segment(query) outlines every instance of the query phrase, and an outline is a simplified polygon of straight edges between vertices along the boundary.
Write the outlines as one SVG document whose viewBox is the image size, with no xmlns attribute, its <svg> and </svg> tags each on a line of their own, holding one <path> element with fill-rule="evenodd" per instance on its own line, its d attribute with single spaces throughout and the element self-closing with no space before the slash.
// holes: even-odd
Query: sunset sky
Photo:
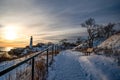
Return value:
<svg viewBox="0 0 120 80">
<path fill-rule="evenodd" d="M 29 40 L 30 36 L 33 36 L 34 40 L 34 44 L 39 43 L 37 42 L 59 41 L 60 39 L 67 38 L 71 39 L 77 36 L 85 36 L 86 34 L 86 30 L 85 28 L 81 28 L 80 24 L 90 17 L 94 18 L 98 24 L 104 24 L 110 22 L 120 22 L 120 0 L 0 0 L 0 46 L 24 46 L 29 44 Z M 10 36 L 11 34 L 11 38 Z"/>
</svg>

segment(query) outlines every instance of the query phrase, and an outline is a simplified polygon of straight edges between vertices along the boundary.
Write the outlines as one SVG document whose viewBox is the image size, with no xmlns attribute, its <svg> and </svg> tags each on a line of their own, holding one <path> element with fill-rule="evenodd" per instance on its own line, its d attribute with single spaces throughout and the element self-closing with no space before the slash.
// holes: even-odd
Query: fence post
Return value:
<svg viewBox="0 0 120 80">
<path fill-rule="evenodd" d="M 55 50 L 56 48 L 56 54 L 54 55 L 57 55 L 58 49 L 57 44 Z"/>
<path fill-rule="evenodd" d="M 34 56 L 32 59 L 32 80 L 34 80 Z"/>
<path fill-rule="evenodd" d="M 57 48 L 55 44 L 55 57 L 57 52 L 56 50 Z"/>
<path fill-rule="evenodd" d="M 52 47 L 52 61 L 53 63 L 54 51 L 54 44 Z"/>
<path fill-rule="evenodd" d="M 48 58 L 48 54 L 49 50 L 47 48 L 47 52 L 46 61 L 46 71 L 48 76 L 48 63 L 49 65 L 48 61 L 49 59 Z"/>
</svg>

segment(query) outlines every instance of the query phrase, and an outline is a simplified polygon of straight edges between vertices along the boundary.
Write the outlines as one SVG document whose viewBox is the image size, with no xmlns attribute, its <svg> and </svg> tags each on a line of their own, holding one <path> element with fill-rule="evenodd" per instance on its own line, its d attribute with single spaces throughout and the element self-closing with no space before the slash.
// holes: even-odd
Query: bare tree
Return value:
<svg viewBox="0 0 120 80">
<path fill-rule="evenodd" d="M 89 19 L 85 21 L 85 22 L 81 24 L 82 27 L 86 27 L 87 28 L 88 36 L 88 44 L 90 48 L 93 47 L 94 35 L 95 37 L 94 31 L 96 30 L 94 30 L 96 25 L 95 24 L 95 20 L 93 18 L 89 18 Z"/>
<path fill-rule="evenodd" d="M 77 46 L 78 45 L 82 43 L 83 41 L 82 37 L 78 37 L 76 41 Z"/>
<path fill-rule="evenodd" d="M 63 39 L 59 41 L 62 45 L 63 44 L 67 42 L 68 40 L 67 39 Z"/>
<path fill-rule="evenodd" d="M 105 34 L 106 38 L 107 38 L 114 34 L 115 32 L 116 31 L 112 28 L 116 25 L 113 23 L 107 23 L 109 24 L 105 26 L 104 29 Z"/>
</svg>

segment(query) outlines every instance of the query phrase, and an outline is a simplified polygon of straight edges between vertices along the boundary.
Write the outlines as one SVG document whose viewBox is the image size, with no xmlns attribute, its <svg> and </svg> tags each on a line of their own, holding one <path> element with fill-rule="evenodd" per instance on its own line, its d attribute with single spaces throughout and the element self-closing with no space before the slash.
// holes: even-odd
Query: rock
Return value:
<svg viewBox="0 0 120 80">
<path fill-rule="evenodd" d="M 14 55 L 18 56 L 21 55 L 24 50 L 24 48 L 15 48 L 17 49 L 12 49 L 8 52 L 10 55 Z"/>
</svg>

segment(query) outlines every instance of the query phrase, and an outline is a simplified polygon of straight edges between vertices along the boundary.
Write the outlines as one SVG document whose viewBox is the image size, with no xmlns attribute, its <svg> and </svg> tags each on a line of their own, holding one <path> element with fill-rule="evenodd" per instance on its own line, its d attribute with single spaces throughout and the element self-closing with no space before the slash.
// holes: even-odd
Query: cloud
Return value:
<svg viewBox="0 0 120 80">
<path fill-rule="evenodd" d="M 37 36 L 36 39 L 37 40 L 41 38 L 46 39 L 54 39 L 54 41 L 57 37 L 60 38 L 67 37 L 71 37 L 76 36 L 79 32 L 82 35 L 86 34 L 84 29 L 81 28 L 80 24 L 86 20 L 87 19 L 91 17 L 95 18 L 96 22 L 98 23 L 115 22 L 120 21 L 119 12 L 120 14 L 120 0 L 114 0 L 116 1 L 110 0 L 91 0 L 93 1 L 85 0 L 0 0 L 0 24 L 7 25 L 18 25 L 23 28 L 20 34 L 31 35 Z"/>
<path fill-rule="evenodd" d="M 0 24 L 0 28 L 4 26 Z"/>
<path fill-rule="evenodd" d="M 30 26 L 35 26 L 37 25 L 33 25 L 30 23 L 37 24 L 41 24 L 37 26 L 45 25 L 44 27 L 54 27 L 52 28 L 58 27 L 58 30 L 61 27 L 68 27 L 72 26 L 76 27 L 79 24 L 86 19 L 90 17 L 97 18 L 99 19 L 96 21 L 100 22 L 98 21 L 106 22 L 104 18 L 105 15 L 109 16 L 106 18 L 111 18 L 114 14 L 114 18 L 117 18 L 115 15 L 119 16 L 118 15 L 119 9 L 119 0 L 114 1 L 112 0 L 94 0 L 90 2 L 91 1 L 85 0 L 50 0 L 28 0 L 19 0 L 21 1 L 15 0 L 2 0 L 1 3 L 1 10 L 0 12 L 4 12 L 2 13 L 8 15 L 12 16 L 8 18 L 13 18 L 13 19 L 19 23 L 20 22 Z M 108 4 L 108 3 L 112 3 L 113 4 Z M 113 10 L 117 9 L 116 10 L 116 11 Z M 118 6 L 115 5 L 117 4 Z M 115 20 L 117 19 L 113 19 Z"/>
</svg>

